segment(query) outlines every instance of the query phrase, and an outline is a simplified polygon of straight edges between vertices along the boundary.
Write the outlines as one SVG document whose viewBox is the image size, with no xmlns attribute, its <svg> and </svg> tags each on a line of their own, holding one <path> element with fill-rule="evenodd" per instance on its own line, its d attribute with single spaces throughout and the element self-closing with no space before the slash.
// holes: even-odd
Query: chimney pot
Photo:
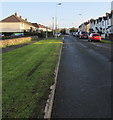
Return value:
<svg viewBox="0 0 113 120">
<path fill-rule="evenodd" d="M 22 16 L 19 17 L 22 18 Z"/>
<path fill-rule="evenodd" d="M 106 16 L 110 15 L 108 14 L 110 13 L 106 13 Z"/>
<path fill-rule="evenodd" d="M 27 21 L 27 17 L 25 20 Z"/>
<path fill-rule="evenodd" d="M 16 11 L 15 16 L 17 16 L 17 12 Z"/>
</svg>

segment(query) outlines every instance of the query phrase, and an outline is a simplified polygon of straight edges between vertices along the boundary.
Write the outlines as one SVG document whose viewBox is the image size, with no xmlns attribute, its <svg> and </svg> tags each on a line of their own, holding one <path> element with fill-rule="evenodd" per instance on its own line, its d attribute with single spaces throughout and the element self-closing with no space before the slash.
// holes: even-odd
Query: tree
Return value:
<svg viewBox="0 0 113 120">
<path fill-rule="evenodd" d="M 73 27 L 71 28 L 70 29 L 70 33 L 73 32 L 77 32 L 78 29 Z"/>
<path fill-rule="evenodd" d="M 66 34 L 66 29 L 64 28 L 65 29 L 61 29 L 60 33 L 65 34 Z"/>
</svg>

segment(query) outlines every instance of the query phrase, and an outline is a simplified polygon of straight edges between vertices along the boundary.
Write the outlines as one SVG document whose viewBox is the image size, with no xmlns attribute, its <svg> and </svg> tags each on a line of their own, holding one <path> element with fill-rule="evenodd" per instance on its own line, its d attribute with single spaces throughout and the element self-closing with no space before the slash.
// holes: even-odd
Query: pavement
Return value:
<svg viewBox="0 0 113 120">
<path fill-rule="evenodd" d="M 107 118 L 111 118 L 111 88 L 111 65 L 112 61 L 111 56 L 111 48 L 110 44 L 106 44 L 97 42 L 89 42 L 88 43 L 86 39 L 79 39 L 75 37 L 67 35 L 68 36 L 65 36 L 63 41 L 64 41 L 61 58 L 60 64 L 57 81 L 55 96 L 53 107 L 52 116 L 52 118 L 104 118 L 107 120 Z"/>
</svg>

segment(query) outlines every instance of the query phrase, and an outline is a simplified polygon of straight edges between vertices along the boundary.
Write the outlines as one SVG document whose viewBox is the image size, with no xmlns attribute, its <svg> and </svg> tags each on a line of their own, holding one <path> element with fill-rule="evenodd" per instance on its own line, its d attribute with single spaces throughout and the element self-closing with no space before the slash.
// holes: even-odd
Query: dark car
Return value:
<svg viewBox="0 0 113 120">
<path fill-rule="evenodd" d="M 89 34 L 87 32 L 83 31 L 79 33 L 79 38 L 82 38 L 80 39 L 84 38 L 88 38 Z"/>
</svg>

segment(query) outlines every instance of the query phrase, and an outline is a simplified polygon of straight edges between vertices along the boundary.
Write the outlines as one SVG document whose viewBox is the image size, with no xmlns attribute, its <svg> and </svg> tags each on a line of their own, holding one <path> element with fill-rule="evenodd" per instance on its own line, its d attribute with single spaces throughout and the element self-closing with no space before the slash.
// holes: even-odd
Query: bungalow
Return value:
<svg viewBox="0 0 113 120">
<path fill-rule="evenodd" d="M 36 27 L 31 24 L 33 23 L 28 22 L 28 20 L 27 19 L 23 19 L 22 16 L 18 16 L 16 12 L 15 14 L 8 17 L 0 21 L 0 29 L 1 27 L 0 32 L 25 32 L 26 31 L 27 32 L 32 31 L 36 31 Z"/>
</svg>

